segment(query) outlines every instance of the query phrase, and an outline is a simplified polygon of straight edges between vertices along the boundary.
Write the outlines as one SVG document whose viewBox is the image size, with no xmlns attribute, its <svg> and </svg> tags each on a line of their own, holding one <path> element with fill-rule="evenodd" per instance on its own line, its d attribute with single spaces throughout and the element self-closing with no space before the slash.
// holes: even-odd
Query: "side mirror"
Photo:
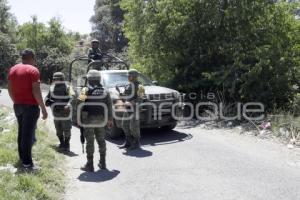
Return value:
<svg viewBox="0 0 300 200">
<path fill-rule="evenodd" d="M 152 81 L 152 84 L 157 85 L 158 85 L 158 81 Z"/>
</svg>

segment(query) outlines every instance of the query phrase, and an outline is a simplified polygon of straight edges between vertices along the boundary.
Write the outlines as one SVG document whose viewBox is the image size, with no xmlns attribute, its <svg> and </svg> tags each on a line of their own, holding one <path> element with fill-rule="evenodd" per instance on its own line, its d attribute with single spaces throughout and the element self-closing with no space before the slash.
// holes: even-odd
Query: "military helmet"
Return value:
<svg viewBox="0 0 300 200">
<path fill-rule="evenodd" d="M 65 75 L 61 72 L 57 72 L 53 74 L 53 79 L 65 80 L 63 79 L 65 79 Z"/>
<path fill-rule="evenodd" d="M 99 40 L 95 39 L 93 39 L 91 43 L 98 43 L 99 44 L 100 43 Z"/>
<path fill-rule="evenodd" d="M 130 69 L 128 72 L 128 76 L 131 76 L 137 78 L 139 74 L 139 72 L 135 69 Z"/>
<path fill-rule="evenodd" d="M 90 70 L 87 75 L 87 79 L 90 80 L 101 80 L 101 73 L 99 71 L 95 70 Z"/>
</svg>

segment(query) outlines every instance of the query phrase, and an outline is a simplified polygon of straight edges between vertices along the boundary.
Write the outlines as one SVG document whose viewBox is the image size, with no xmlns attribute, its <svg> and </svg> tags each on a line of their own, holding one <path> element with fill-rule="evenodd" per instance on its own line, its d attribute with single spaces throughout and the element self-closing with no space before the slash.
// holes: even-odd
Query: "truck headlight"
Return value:
<svg viewBox="0 0 300 200">
<path fill-rule="evenodd" d="M 184 102 L 185 100 L 185 95 L 187 94 L 181 93 L 179 95 L 179 102 Z"/>
<path fill-rule="evenodd" d="M 180 95 L 178 92 L 173 92 L 173 96 L 175 99 L 179 99 Z"/>
</svg>

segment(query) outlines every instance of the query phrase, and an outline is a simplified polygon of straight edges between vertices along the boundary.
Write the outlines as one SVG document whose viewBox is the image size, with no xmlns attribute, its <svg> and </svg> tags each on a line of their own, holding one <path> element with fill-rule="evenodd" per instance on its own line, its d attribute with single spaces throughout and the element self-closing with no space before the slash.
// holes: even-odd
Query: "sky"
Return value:
<svg viewBox="0 0 300 200">
<path fill-rule="evenodd" d="M 25 22 L 31 21 L 31 16 L 35 15 L 38 17 L 38 21 L 46 23 L 50 21 L 50 19 L 54 17 L 58 17 L 62 22 L 66 30 L 69 30 L 79 32 L 83 34 L 90 33 L 91 31 L 91 23 L 88 21 L 94 12 L 93 7 L 94 9 L 95 0 L 8 0 L 8 4 L 9 4 L 11 8 L 10 12 L 15 15 L 17 19 L 19 24 L 23 24 Z"/>
</svg>

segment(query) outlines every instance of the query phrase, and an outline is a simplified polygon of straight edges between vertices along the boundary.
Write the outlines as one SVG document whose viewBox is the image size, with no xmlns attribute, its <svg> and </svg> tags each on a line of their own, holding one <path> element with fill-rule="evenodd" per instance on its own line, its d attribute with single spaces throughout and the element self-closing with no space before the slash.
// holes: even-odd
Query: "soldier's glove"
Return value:
<svg viewBox="0 0 300 200">
<path fill-rule="evenodd" d="M 64 110 L 65 112 L 69 112 L 71 109 L 71 105 L 66 105 L 65 107 L 64 105 Z"/>
<path fill-rule="evenodd" d="M 49 99 L 45 101 L 45 106 L 47 107 L 51 107 L 53 103 L 54 105 L 55 102 L 53 100 Z"/>
</svg>

